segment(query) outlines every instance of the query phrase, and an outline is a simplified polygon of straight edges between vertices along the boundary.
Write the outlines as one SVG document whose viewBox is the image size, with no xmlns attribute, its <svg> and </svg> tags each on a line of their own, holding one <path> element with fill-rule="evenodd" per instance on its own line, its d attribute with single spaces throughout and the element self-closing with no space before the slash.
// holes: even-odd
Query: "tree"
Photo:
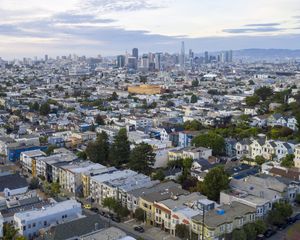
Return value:
<svg viewBox="0 0 300 240">
<path fill-rule="evenodd" d="M 49 145 L 51 146 L 48 146 L 46 150 L 43 151 L 48 155 L 48 156 L 52 154 L 56 148 L 56 146 L 54 145 Z"/>
<path fill-rule="evenodd" d="M 283 202 L 276 202 L 278 203 L 274 203 L 273 208 L 269 213 L 267 218 L 269 223 L 272 224 L 276 225 L 283 224 L 287 218 L 291 216 L 293 212 L 292 206 L 290 204 Z"/>
<path fill-rule="evenodd" d="M 155 173 L 153 177 L 153 180 L 157 180 L 162 181 L 165 179 L 165 175 L 163 170 L 161 169 L 160 169 L 156 172 Z"/>
<path fill-rule="evenodd" d="M 39 111 L 40 107 L 38 102 L 34 102 L 34 103 L 31 107 L 31 109 L 35 111 Z"/>
<path fill-rule="evenodd" d="M 93 162 L 102 164 L 106 165 L 108 164 L 109 148 L 109 143 L 108 136 L 105 132 L 101 132 L 97 137 L 96 141 L 94 142 L 90 142 L 87 147 L 85 152 L 89 159 Z"/>
<path fill-rule="evenodd" d="M 143 209 L 139 208 L 138 207 L 135 211 L 134 215 L 137 220 L 140 221 L 145 221 L 145 211 Z"/>
<path fill-rule="evenodd" d="M 126 207 L 123 207 L 121 203 L 117 200 L 111 197 L 109 197 L 104 199 L 102 205 L 104 206 L 102 207 L 107 207 L 110 211 L 112 210 L 120 217 L 126 217 L 128 216 L 130 212 L 129 211 Z"/>
<path fill-rule="evenodd" d="M 169 100 L 169 101 L 166 102 L 165 106 L 168 107 L 174 107 L 175 106 L 174 102 L 173 102 Z"/>
<path fill-rule="evenodd" d="M 194 131 L 198 131 L 202 129 L 203 128 L 202 124 L 199 121 L 195 120 L 191 120 L 193 121 L 188 121 L 184 122 L 184 128 L 185 130 Z"/>
<path fill-rule="evenodd" d="M 35 177 L 33 177 L 30 182 L 29 185 L 29 189 L 31 189 L 31 190 L 39 188 L 39 179 Z"/>
<path fill-rule="evenodd" d="M 224 153 L 225 147 L 225 142 L 223 137 L 215 133 L 211 132 L 207 134 L 201 134 L 196 137 L 192 140 L 192 144 L 196 146 L 197 147 L 204 147 L 211 148 L 213 153 L 213 155 L 221 155 Z"/>
<path fill-rule="evenodd" d="M 57 196 L 60 192 L 61 187 L 58 181 L 54 182 L 52 182 L 50 186 L 51 195 L 53 196 Z"/>
<path fill-rule="evenodd" d="M 255 82 L 253 80 L 249 80 L 248 83 L 250 85 L 255 85 Z"/>
<path fill-rule="evenodd" d="M 191 166 L 192 168 L 193 159 L 191 158 L 184 158 L 182 161 L 183 171 L 183 175 L 188 175 L 190 172 Z"/>
<path fill-rule="evenodd" d="M 95 122 L 99 125 L 105 125 L 105 123 L 102 116 L 98 114 L 95 119 Z"/>
<path fill-rule="evenodd" d="M 210 200 L 218 201 L 220 196 L 220 192 L 229 188 L 229 176 L 225 171 L 223 167 L 219 166 L 212 168 L 206 175 L 202 184 L 202 190 L 203 194 L 207 196 Z"/>
<path fill-rule="evenodd" d="M 140 75 L 139 78 L 140 78 L 140 82 L 145 84 L 147 81 L 147 76 L 143 75 Z"/>
<path fill-rule="evenodd" d="M 111 101 L 115 101 L 118 100 L 118 96 L 116 92 L 113 92 L 111 98 L 110 99 Z"/>
<path fill-rule="evenodd" d="M 290 168 L 294 166 L 294 161 L 295 155 L 293 154 L 289 154 L 287 155 L 282 159 L 281 164 L 282 167 Z"/>
<path fill-rule="evenodd" d="M 51 110 L 50 105 L 48 103 L 43 103 L 40 107 L 39 111 L 40 109 L 40 114 L 45 116 L 49 114 Z"/>
<path fill-rule="evenodd" d="M 259 98 L 263 101 L 265 101 L 267 98 L 272 96 L 273 94 L 273 90 L 271 88 L 267 87 L 263 86 L 265 87 L 258 88 L 260 89 L 255 90 L 255 95 L 259 96 Z"/>
<path fill-rule="evenodd" d="M 253 223 L 255 227 L 257 235 L 265 233 L 267 229 L 267 223 L 266 225 L 265 221 L 261 220 L 257 220 L 257 221 Z"/>
<path fill-rule="evenodd" d="M 232 233 L 232 240 L 247 240 L 247 236 L 244 230 L 242 229 L 234 229 Z"/>
<path fill-rule="evenodd" d="M 145 174 L 149 174 L 151 172 L 155 162 L 155 154 L 153 150 L 152 146 L 146 143 L 141 143 L 135 147 L 132 151 L 130 155 L 129 166 L 132 170 L 140 172 Z"/>
<path fill-rule="evenodd" d="M 266 159 L 262 156 L 256 156 L 255 159 L 256 164 L 261 165 L 266 162 Z"/>
<path fill-rule="evenodd" d="M 198 87 L 199 86 L 199 82 L 198 79 L 196 79 L 192 81 L 192 87 Z"/>
<path fill-rule="evenodd" d="M 257 232 L 254 224 L 253 223 L 249 223 L 245 225 L 244 224 L 243 229 L 247 237 L 246 239 L 249 240 L 255 240 L 257 235 Z"/>
<path fill-rule="evenodd" d="M 197 96 L 193 94 L 191 97 L 191 103 L 196 103 L 198 101 L 198 97 Z"/>
<path fill-rule="evenodd" d="M 114 210 L 114 211 L 117 215 L 118 216 L 122 218 L 127 217 L 130 213 L 130 212 L 126 207 L 122 206 L 120 202 L 119 201 L 115 209 Z"/>
<path fill-rule="evenodd" d="M 82 158 L 80 159 L 86 160 L 87 159 L 87 155 L 85 151 L 80 151 L 76 153 L 77 157 Z"/>
<path fill-rule="evenodd" d="M 15 229 L 13 225 L 9 223 L 5 223 L 7 224 L 4 224 L 3 229 L 3 240 L 11 240 L 15 239 L 16 235 L 17 235 L 18 231 L 19 230 Z"/>
<path fill-rule="evenodd" d="M 248 107 L 252 107 L 256 106 L 259 102 L 260 100 L 259 96 L 255 95 L 251 96 L 246 97 L 246 104 Z"/>
<path fill-rule="evenodd" d="M 113 164 L 113 165 L 118 166 L 123 165 L 121 164 L 126 164 L 129 162 L 130 150 L 130 143 L 127 136 L 127 132 L 125 128 L 121 129 L 120 130 L 116 136 L 115 135 L 114 141 L 110 149 L 109 157 Z"/>
<path fill-rule="evenodd" d="M 116 199 L 115 201 L 115 199 L 111 197 L 108 197 L 104 199 L 102 203 L 103 207 L 105 207 L 109 209 L 110 210 L 114 210 L 117 206 L 118 204 Z"/>
<path fill-rule="evenodd" d="M 189 229 L 187 225 L 185 224 L 177 224 L 175 228 L 176 236 L 180 238 L 181 239 L 189 239 L 190 235 L 189 233 Z"/>
</svg>

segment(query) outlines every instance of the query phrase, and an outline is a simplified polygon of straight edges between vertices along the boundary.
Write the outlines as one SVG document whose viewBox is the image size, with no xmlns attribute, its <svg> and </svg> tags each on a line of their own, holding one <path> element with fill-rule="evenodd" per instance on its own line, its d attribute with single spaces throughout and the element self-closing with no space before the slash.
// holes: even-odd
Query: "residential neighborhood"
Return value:
<svg viewBox="0 0 300 240">
<path fill-rule="evenodd" d="M 229 51 L 196 57 L 192 51 L 188 54 L 151 53 L 136 56 L 136 47 L 133 53 L 116 57 L 90 57 L 74 55 L 17 60 L 0 60 L 0 239 L 116 239 L 162 240 L 167 239 L 216 240 L 231 239 L 235 240 L 278 239 L 297 239 L 289 236 L 299 236 L 300 200 L 300 62 L 296 60 L 276 62 L 232 60 L 233 52 Z"/>
</svg>

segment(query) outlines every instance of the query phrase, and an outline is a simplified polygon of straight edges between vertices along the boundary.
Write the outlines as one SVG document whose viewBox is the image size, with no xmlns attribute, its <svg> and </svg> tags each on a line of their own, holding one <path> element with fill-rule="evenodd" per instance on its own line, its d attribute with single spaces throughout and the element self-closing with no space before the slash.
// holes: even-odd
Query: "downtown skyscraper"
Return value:
<svg viewBox="0 0 300 240">
<path fill-rule="evenodd" d="M 179 62 L 181 70 L 184 70 L 185 68 L 185 44 L 182 40 L 181 47 L 181 54 L 180 52 Z"/>
</svg>

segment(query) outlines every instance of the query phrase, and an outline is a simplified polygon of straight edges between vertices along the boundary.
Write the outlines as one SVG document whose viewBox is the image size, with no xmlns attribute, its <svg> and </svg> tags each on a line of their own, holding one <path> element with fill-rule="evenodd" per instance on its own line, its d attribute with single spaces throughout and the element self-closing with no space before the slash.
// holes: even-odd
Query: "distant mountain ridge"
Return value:
<svg viewBox="0 0 300 240">
<path fill-rule="evenodd" d="M 299 58 L 300 60 L 300 49 L 290 50 L 292 49 L 264 49 L 252 48 L 254 49 L 249 49 L 235 50 L 234 52 L 234 56 L 237 58 L 247 58 L 266 59 L 274 59 L 279 58 L 277 59 L 288 58 Z"/>
</svg>

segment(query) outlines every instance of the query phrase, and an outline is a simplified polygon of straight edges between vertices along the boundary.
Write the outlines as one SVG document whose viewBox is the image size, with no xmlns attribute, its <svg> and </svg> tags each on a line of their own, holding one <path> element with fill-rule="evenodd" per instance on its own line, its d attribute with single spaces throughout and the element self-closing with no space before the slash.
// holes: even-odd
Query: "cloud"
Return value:
<svg viewBox="0 0 300 240">
<path fill-rule="evenodd" d="M 132 11 L 145 10 L 162 8 L 163 7 L 162 3 L 165 1 L 161 1 L 161 3 L 153 3 L 153 1 L 147 0 L 88 0 L 83 2 L 84 5 L 86 9 L 90 9 L 95 10 L 102 12 L 112 11 L 116 12 L 123 11 Z"/>
<path fill-rule="evenodd" d="M 266 27 L 260 27 L 256 28 L 246 28 L 228 29 L 223 29 L 223 32 L 228 33 L 238 34 L 243 33 L 264 33 L 275 32 L 279 32 L 285 30 L 284 28 Z"/>
<path fill-rule="evenodd" d="M 259 24 L 251 24 L 243 25 L 246 27 L 273 27 L 281 25 L 280 23 L 261 23 Z"/>
<path fill-rule="evenodd" d="M 102 19 L 90 14 L 82 14 L 64 13 L 61 13 L 53 15 L 52 20 L 53 22 L 60 23 L 69 23 L 73 24 L 78 23 L 111 23 L 116 21 L 117 20 L 104 18 Z"/>
</svg>

